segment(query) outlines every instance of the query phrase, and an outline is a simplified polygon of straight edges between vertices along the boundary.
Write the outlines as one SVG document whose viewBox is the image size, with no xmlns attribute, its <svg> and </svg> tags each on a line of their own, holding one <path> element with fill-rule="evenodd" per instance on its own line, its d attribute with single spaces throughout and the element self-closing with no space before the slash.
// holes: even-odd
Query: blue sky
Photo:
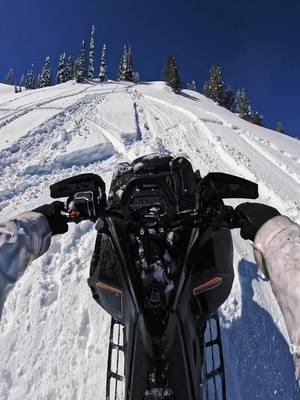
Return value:
<svg viewBox="0 0 300 400">
<path fill-rule="evenodd" d="M 298 91 L 300 87 L 300 3 L 296 0 L 251 0 L 208 0 L 152 0 L 148 2 L 139 0 L 68 0 L 47 2 L 43 0 L 10 0 L 1 3 L 0 46 L 0 77 L 7 73 L 8 69 L 12 67 L 17 78 L 34 63 L 38 72 L 46 56 L 51 56 L 53 71 L 56 69 L 59 56 L 64 50 L 67 54 L 78 55 L 82 38 L 89 40 L 91 24 L 96 24 L 96 33 L 97 69 L 100 59 L 101 44 L 106 43 L 108 48 L 109 78 L 114 79 L 125 40 L 132 44 L 135 65 L 135 69 L 140 73 L 142 80 L 159 80 L 165 59 L 168 54 L 174 54 L 179 65 L 183 82 L 195 80 L 200 91 L 212 64 L 222 65 L 226 83 L 235 90 L 244 87 L 249 95 L 253 108 L 264 115 L 266 127 L 274 127 L 277 121 L 281 121 L 289 132 L 300 137 L 300 119 Z"/>
</svg>

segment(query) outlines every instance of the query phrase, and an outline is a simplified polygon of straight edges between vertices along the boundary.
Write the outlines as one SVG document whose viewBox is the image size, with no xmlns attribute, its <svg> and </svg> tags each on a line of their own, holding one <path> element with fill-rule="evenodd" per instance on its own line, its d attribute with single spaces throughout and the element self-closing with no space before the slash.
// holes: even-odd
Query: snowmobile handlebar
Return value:
<svg viewBox="0 0 300 400">
<path fill-rule="evenodd" d="M 90 220 L 95 222 L 102 217 L 112 217 L 119 218 L 129 223 L 141 223 L 141 221 L 134 212 L 130 211 L 128 204 L 132 193 L 136 188 L 138 184 L 143 184 L 147 186 L 153 185 L 158 186 L 163 193 L 167 204 L 166 208 L 167 212 L 158 218 L 147 218 L 148 226 L 157 226 L 169 230 L 175 230 L 186 229 L 189 227 L 209 227 L 213 230 L 217 230 L 223 227 L 231 229 L 236 228 L 240 228 L 247 222 L 244 217 L 235 211 L 232 207 L 224 205 L 221 201 L 212 201 L 196 210 L 185 210 L 180 212 L 176 212 L 176 206 L 170 189 L 163 179 L 157 179 L 157 177 L 145 176 L 130 181 L 123 192 L 120 203 L 120 210 L 118 210 L 107 207 L 104 181 L 98 175 L 92 174 L 83 174 L 77 176 L 65 179 L 50 186 L 51 197 L 55 198 L 66 197 L 65 210 L 67 214 L 68 222 L 73 222 L 78 223 L 84 220 Z"/>
<path fill-rule="evenodd" d="M 248 222 L 243 215 L 235 210 L 233 207 L 222 204 L 218 204 L 201 211 L 199 210 L 193 210 L 185 211 L 176 215 L 173 221 L 166 224 L 167 229 L 176 231 L 195 227 L 200 227 L 204 229 L 211 228 L 214 232 L 222 228 L 234 229 L 235 228 L 241 228 Z"/>
</svg>

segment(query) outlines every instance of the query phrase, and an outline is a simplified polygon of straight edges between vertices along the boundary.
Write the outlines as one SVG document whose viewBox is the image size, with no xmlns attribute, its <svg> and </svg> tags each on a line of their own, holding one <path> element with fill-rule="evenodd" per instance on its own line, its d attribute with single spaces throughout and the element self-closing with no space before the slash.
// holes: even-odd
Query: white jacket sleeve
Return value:
<svg viewBox="0 0 300 400">
<path fill-rule="evenodd" d="M 24 272 L 27 266 L 35 259 L 43 254 L 49 247 L 51 239 L 51 233 L 49 225 L 46 219 L 42 214 L 35 212 L 26 212 L 10 220 L 0 223 L 0 317 L 1 315 L 4 302 L 9 290 L 17 280 Z"/>
<path fill-rule="evenodd" d="M 285 320 L 291 344 L 291 351 L 294 355 L 296 370 L 296 378 L 300 381 L 300 226 L 295 223 L 285 216 L 276 216 L 265 223 L 259 230 L 256 235 L 254 245 L 254 254 L 256 262 L 261 269 L 270 280 L 271 285 L 280 307 Z"/>
</svg>

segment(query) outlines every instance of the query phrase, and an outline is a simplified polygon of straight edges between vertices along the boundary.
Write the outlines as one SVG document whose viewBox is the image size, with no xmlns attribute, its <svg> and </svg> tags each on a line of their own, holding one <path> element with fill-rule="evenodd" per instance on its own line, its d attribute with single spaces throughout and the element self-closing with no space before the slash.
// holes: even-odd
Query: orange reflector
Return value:
<svg viewBox="0 0 300 400">
<path fill-rule="evenodd" d="M 80 212 L 74 210 L 69 212 L 69 217 L 72 219 L 74 219 L 80 216 Z"/>
<path fill-rule="evenodd" d="M 104 290 L 109 291 L 115 294 L 121 294 L 122 292 L 122 291 L 116 288 L 110 286 L 101 282 L 100 282 L 96 284 L 97 287 Z"/>
<path fill-rule="evenodd" d="M 223 279 L 224 278 L 216 277 L 207 282 L 193 289 L 193 294 L 196 296 L 204 292 L 212 289 L 217 287 L 222 283 Z"/>
</svg>

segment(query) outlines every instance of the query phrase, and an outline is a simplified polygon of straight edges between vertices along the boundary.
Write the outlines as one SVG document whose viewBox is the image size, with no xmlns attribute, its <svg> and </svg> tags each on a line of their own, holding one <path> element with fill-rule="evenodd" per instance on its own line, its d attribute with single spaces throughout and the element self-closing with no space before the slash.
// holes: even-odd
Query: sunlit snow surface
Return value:
<svg viewBox="0 0 300 400">
<path fill-rule="evenodd" d="M 129 162 L 141 155 L 156 152 L 187 156 L 202 175 L 215 171 L 236 174 L 259 183 L 260 201 L 275 206 L 283 213 L 300 222 L 300 142 L 287 136 L 247 123 L 194 91 L 184 91 L 180 96 L 172 93 L 160 82 L 141 85 L 110 82 L 103 84 L 94 83 L 78 85 L 73 81 L 58 86 L 15 94 L 12 88 L 0 84 L 0 210 L 2 220 L 50 201 L 48 185 L 61 179 L 83 172 L 99 173 L 109 186 L 114 166 L 120 162 Z M 31 265 L 10 294 L 5 306 L 0 324 L 0 400 L 39 399 L 105 399 L 106 360 L 109 318 L 92 299 L 86 281 L 96 233 L 91 223 L 70 226 L 68 234 L 54 237 L 49 251 Z M 269 286 L 255 267 L 250 243 L 241 240 L 238 232 L 234 232 L 235 253 L 234 262 L 236 276 L 232 292 L 221 312 L 221 320 L 226 372 L 228 400 L 295 400 L 300 398 L 300 391 L 295 384 L 292 358 L 288 349 L 286 329 L 279 309 Z M 239 201 L 230 201 L 235 206 Z"/>
</svg>

